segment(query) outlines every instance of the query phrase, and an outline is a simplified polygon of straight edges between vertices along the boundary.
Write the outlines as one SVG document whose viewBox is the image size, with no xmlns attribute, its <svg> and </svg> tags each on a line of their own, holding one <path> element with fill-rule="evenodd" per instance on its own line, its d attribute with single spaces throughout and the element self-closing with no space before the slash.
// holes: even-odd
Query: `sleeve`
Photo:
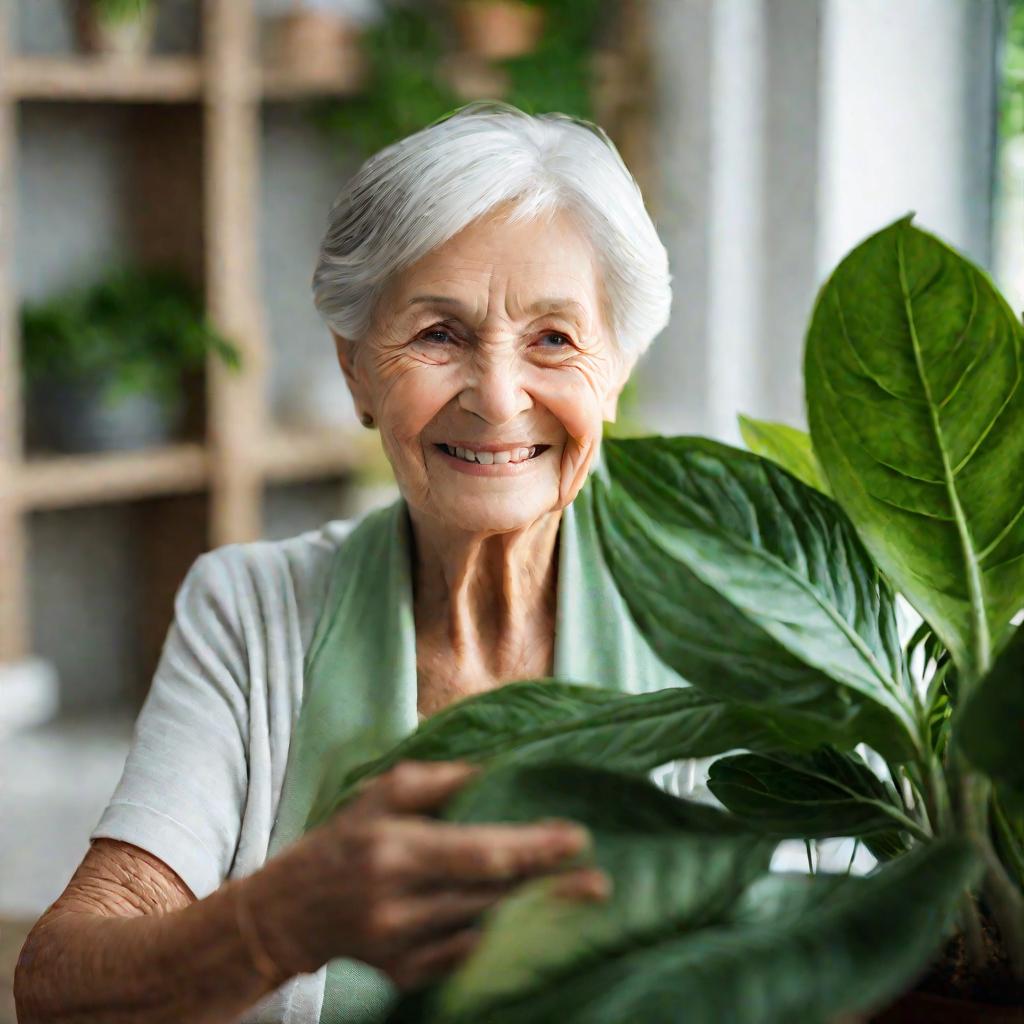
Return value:
<svg viewBox="0 0 1024 1024">
<path fill-rule="evenodd" d="M 228 874 L 237 848 L 248 785 L 248 664 L 239 601 L 231 570 L 232 545 L 200 556 L 193 564 L 175 596 L 174 615 L 149 692 L 135 724 L 132 742 L 120 782 L 90 838 L 113 838 L 139 846 L 167 863 L 200 899 L 214 891 Z"/>
</svg>

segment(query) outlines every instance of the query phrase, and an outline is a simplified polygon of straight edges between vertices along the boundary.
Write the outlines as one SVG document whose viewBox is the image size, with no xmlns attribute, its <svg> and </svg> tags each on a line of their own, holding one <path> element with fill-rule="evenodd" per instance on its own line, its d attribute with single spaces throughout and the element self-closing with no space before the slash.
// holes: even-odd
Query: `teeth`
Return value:
<svg viewBox="0 0 1024 1024">
<path fill-rule="evenodd" d="M 534 457 L 537 451 L 537 446 L 523 447 L 513 450 L 508 450 L 496 452 L 474 452 L 473 450 L 457 446 L 444 445 L 445 450 L 450 454 L 466 461 L 489 465 L 494 464 L 505 464 L 522 462 Z"/>
</svg>

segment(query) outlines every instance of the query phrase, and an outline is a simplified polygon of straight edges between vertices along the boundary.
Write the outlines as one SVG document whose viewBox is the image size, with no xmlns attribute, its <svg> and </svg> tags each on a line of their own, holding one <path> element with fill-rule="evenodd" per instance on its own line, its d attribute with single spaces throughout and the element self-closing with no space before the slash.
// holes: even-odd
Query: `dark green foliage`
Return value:
<svg viewBox="0 0 1024 1024">
<path fill-rule="evenodd" d="M 94 283 L 55 295 L 43 302 L 25 304 L 20 315 L 24 365 L 28 380 L 47 378 L 99 378 L 108 381 L 110 396 L 145 391 L 169 401 L 180 389 L 182 372 L 201 369 L 209 352 L 234 369 L 240 365 L 240 352 L 206 319 L 199 294 L 180 274 L 167 270 L 116 268 Z"/>
<path fill-rule="evenodd" d="M 443 63 L 446 58 L 459 59 L 444 5 L 413 4 L 403 0 L 384 0 L 382 18 L 367 28 L 361 40 L 368 64 L 368 78 L 359 95 L 339 101 L 323 99 L 310 107 L 316 124 L 345 152 L 352 150 L 363 158 L 449 115 L 465 103 L 444 79 Z M 500 98 L 529 113 L 558 112 L 589 119 L 593 117 L 590 97 L 592 86 L 591 60 L 595 29 L 604 23 L 601 14 L 614 8 L 614 0 L 530 0 L 545 11 L 545 28 L 535 52 L 497 62 L 509 75 L 509 92 Z"/>
</svg>

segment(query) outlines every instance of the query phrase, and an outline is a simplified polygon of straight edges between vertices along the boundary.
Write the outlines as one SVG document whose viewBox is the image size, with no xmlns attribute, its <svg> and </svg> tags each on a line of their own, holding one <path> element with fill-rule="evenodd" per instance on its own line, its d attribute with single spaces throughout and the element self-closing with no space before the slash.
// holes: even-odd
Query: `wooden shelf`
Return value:
<svg viewBox="0 0 1024 1024">
<path fill-rule="evenodd" d="M 156 449 L 75 455 L 40 456 L 27 460 L 15 475 L 17 500 L 23 509 L 59 508 L 200 491 L 208 484 L 208 455 L 202 444 L 181 444 Z"/>
<path fill-rule="evenodd" d="M 282 101 L 325 96 L 345 96 L 357 94 L 363 86 L 365 70 L 359 64 L 341 68 L 330 76 L 307 76 L 297 75 L 293 72 L 268 66 L 258 72 L 261 93 L 264 99 L 271 101 Z"/>
<path fill-rule="evenodd" d="M 262 466 L 265 481 L 275 483 L 296 482 L 327 478 L 342 475 L 366 464 L 379 444 L 376 437 L 357 427 L 302 431 L 279 429 L 270 434 L 262 447 Z"/>
<path fill-rule="evenodd" d="M 202 96 L 203 74 L 201 61 L 195 57 L 153 57 L 137 64 L 87 57 L 13 57 L 1 76 L 7 93 L 12 99 L 61 101 L 175 102 L 196 101 Z"/>
<path fill-rule="evenodd" d="M 178 103 L 199 101 L 202 97 L 204 80 L 202 64 L 197 57 L 153 57 L 137 64 L 87 57 L 22 57 L 11 58 L 0 79 L 7 93 L 14 100 Z M 364 80 L 364 70 L 360 65 L 339 68 L 335 74 L 308 76 L 286 69 L 253 67 L 254 91 L 269 101 L 285 101 L 322 96 L 346 96 L 358 93 Z"/>
<path fill-rule="evenodd" d="M 21 372 L 14 280 L 18 257 L 11 217 L 0 216 L 0 662 L 21 657 L 30 651 L 28 517 L 31 511 L 156 498 L 138 510 L 147 547 L 143 615 L 156 652 L 167 628 L 175 589 L 197 553 L 208 547 L 260 538 L 266 485 L 333 479 L 358 470 L 373 478 L 388 472 L 378 435 L 356 425 L 320 430 L 289 430 L 269 425 L 267 373 L 271 356 L 259 256 L 259 192 L 262 158 L 261 103 L 358 94 L 365 87 L 365 62 L 356 57 L 326 74 L 308 75 L 258 62 L 263 7 L 254 0 L 199 0 L 201 52 L 195 55 L 153 56 L 136 63 L 80 55 L 32 56 L 11 53 L 14 2 L 0 0 L 0 212 L 15 207 L 20 101 L 161 104 L 167 109 L 128 119 L 123 160 L 116 165 L 118 194 L 132 211 L 133 250 L 141 262 L 179 264 L 200 282 L 212 322 L 241 349 L 245 371 L 235 375 L 213 360 L 207 367 L 204 398 L 206 443 L 178 444 L 145 451 L 23 458 Z M 632 15 L 622 26 L 620 45 L 634 55 L 626 64 L 612 58 L 597 61 L 597 121 L 619 126 L 617 145 L 643 186 L 648 128 L 634 87 L 649 80 L 649 60 L 644 38 L 646 0 L 624 0 Z M 465 58 L 456 57 L 450 70 L 465 77 Z M 31 222 L 21 225 L 22 235 L 35 229 Z"/>
</svg>

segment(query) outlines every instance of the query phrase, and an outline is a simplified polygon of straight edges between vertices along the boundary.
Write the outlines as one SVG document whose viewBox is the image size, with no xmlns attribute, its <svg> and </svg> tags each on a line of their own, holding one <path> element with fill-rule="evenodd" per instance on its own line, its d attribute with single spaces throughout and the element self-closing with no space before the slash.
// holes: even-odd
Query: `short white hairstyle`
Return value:
<svg viewBox="0 0 1024 1024">
<path fill-rule="evenodd" d="M 312 282 L 314 304 L 325 323 L 343 337 L 361 340 L 371 328 L 378 300 L 389 280 L 479 218 L 507 203 L 512 223 L 564 211 L 571 214 L 594 248 L 609 327 L 621 354 L 634 363 L 668 322 L 671 302 L 668 256 L 647 211 L 638 185 L 605 131 L 590 121 L 558 113 L 531 115 L 504 101 L 477 100 L 368 157 L 332 203 Z"/>
</svg>

